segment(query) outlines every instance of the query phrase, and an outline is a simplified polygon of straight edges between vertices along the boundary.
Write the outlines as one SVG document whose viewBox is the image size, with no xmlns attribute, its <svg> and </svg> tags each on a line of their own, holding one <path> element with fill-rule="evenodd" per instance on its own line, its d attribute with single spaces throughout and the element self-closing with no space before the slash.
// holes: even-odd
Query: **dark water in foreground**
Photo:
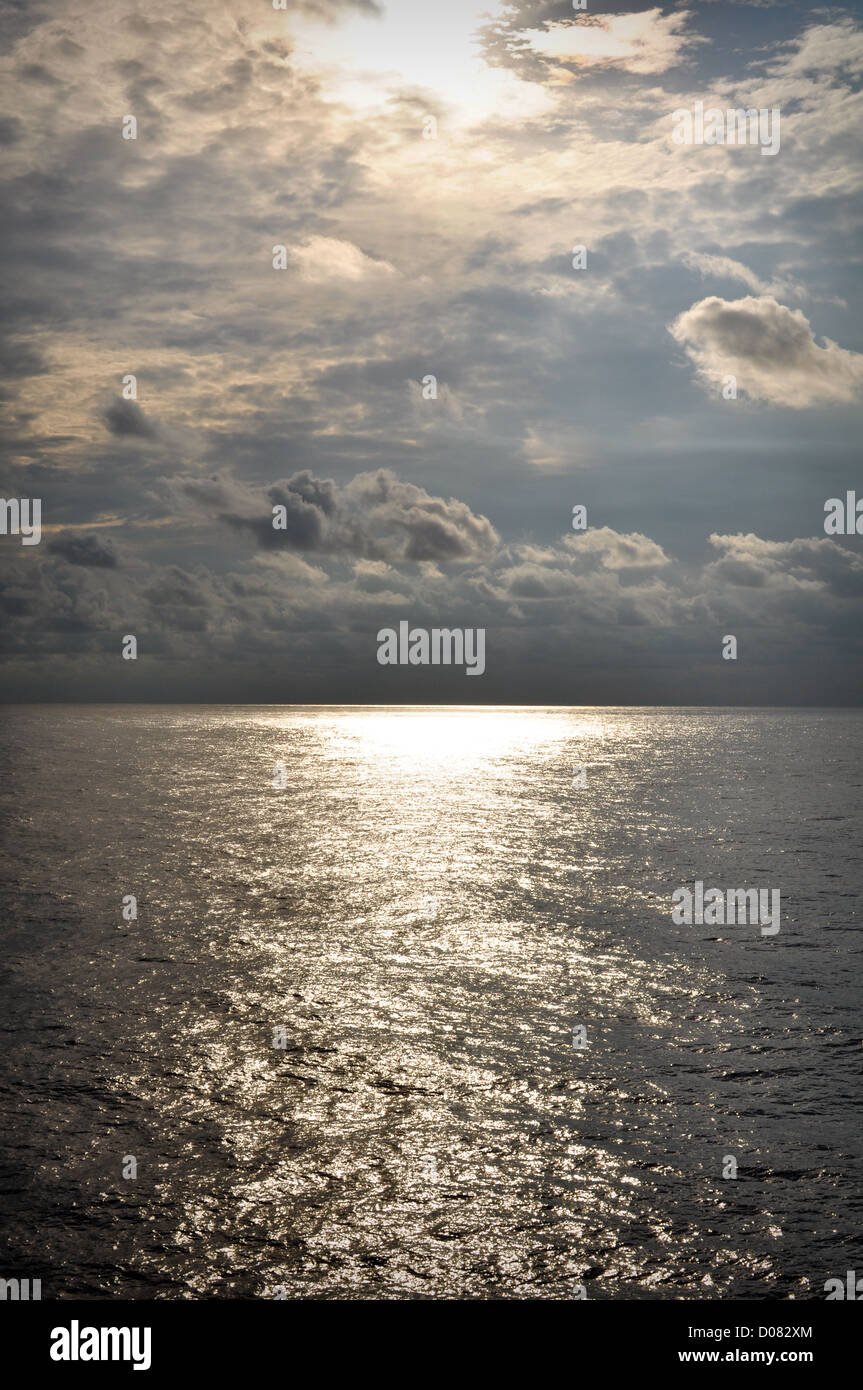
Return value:
<svg viewBox="0 0 863 1390">
<path fill-rule="evenodd" d="M 89 706 L 0 710 L 0 808 L 3 818 L 0 1116 L 0 1276 L 42 1277 L 44 1297 L 259 1297 L 283 1284 L 289 1296 L 333 1298 L 568 1298 L 580 1282 L 592 1298 L 822 1298 L 825 1279 L 863 1268 L 861 1125 L 861 713 L 841 711 L 482 710 Z M 710 886 L 780 888 L 781 932 L 765 938 L 756 925 L 673 926 L 670 893 L 698 878 Z M 138 896 L 138 921 L 122 920 L 123 895 Z M 724 1155 L 738 1158 L 738 1180 L 722 1180 Z M 575 763 L 587 764 L 587 787 L 571 787 Z M 573 1049 L 574 1025 L 587 1027 L 588 1049 Z M 137 1157 L 138 1178 L 122 1178 L 125 1155 Z M 286 788 L 272 786 L 276 763 L 286 765 Z"/>
</svg>

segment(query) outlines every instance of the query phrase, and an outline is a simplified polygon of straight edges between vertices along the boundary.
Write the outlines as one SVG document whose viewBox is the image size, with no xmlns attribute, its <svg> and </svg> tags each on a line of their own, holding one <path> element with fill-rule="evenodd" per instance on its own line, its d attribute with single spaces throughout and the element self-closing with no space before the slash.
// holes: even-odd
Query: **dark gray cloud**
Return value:
<svg viewBox="0 0 863 1390">
<path fill-rule="evenodd" d="M 268 487 L 261 497 L 223 477 L 187 480 L 171 487 L 194 506 L 215 515 L 227 525 L 252 533 L 261 547 L 276 550 L 284 548 L 350 558 L 376 559 L 392 563 L 415 562 L 466 563 L 491 553 L 500 540 L 488 518 L 476 515 L 460 500 L 435 497 L 416 485 L 400 481 L 389 470 L 379 469 L 373 473 L 356 475 L 346 486 L 315 478 L 307 469 Z"/>
<path fill-rule="evenodd" d="M 828 537 L 780 543 L 745 534 L 713 535 L 702 564 L 685 565 L 644 535 L 599 528 L 568 536 L 554 546 L 500 542 L 480 560 L 450 569 L 329 554 L 311 559 L 308 551 L 258 549 L 251 567 L 216 574 L 208 566 L 139 561 L 134 569 L 97 572 L 65 563 L 52 547 L 17 564 L 5 551 L 0 566 L 0 607 L 5 613 L 3 647 L 18 690 L 51 698 L 69 662 L 84 661 L 92 691 L 108 699 L 119 692 L 122 635 L 132 632 L 139 638 L 140 656 L 132 677 L 142 698 L 154 698 L 160 670 L 170 675 L 175 696 L 201 697 L 196 671 L 206 665 L 236 695 L 234 668 L 243 668 L 248 699 L 270 697 L 274 671 L 286 684 L 280 699 L 423 699 L 422 672 L 408 689 L 401 678 L 389 684 L 374 660 L 377 630 L 405 618 L 419 626 L 485 627 L 488 664 L 481 699 L 565 700 L 614 699 L 636 679 L 640 699 L 670 699 L 767 701 L 778 699 L 792 665 L 805 653 L 816 653 L 822 696 L 851 698 L 853 680 L 847 652 L 859 653 L 863 555 Z M 736 634 L 745 663 L 735 672 L 733 692 L 720 647 L 726 633 Z M 811 702 L 815 672 L 800 671 L 791 702 Z M 481 698 L 446 677 L 446 698 Z M 390 501 L 394 480 L 384 480 L 380 493 Z M 375 480 L 365 477 L 356 490 L 367 494 Z"/>
<path fill-rule="evenodd" d="M 10 146 L 16 144 L 22 138 L 23 130 L 22 122 L 16 117 L 7 115 L 0 118 L 0 146 Z"/>
<path fill-rule="evenodd" d="M 50 0 L 0 0 L 0 37 L 5 45 L 11 45 L 18 39 L 51 18 L 55 7 Z"/>
<path fill-rule="evenodd" d="M 115 568 L 118 562 L 116 552 L 110 542 L 94 535 L 63 534 L 51 538 L 48 543 L 48 549 L 51 553 L 61 556 L 68 564 L 98 568 Z"/>
<path fill-rule="evenodd" d="M 136 401 L 121 398 L 112 403 L 105 411 L 105 422 L 110 432 L 118 438 L 156 439 L 159 434 L 155 425 L 149 421 Z"/>
</svg>

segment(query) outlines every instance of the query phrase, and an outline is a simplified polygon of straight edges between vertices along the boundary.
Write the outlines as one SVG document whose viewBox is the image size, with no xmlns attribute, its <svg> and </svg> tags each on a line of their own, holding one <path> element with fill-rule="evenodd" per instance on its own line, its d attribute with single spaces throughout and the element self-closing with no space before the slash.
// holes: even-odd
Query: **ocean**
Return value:
<svg viewBox="0 0 863 1390">
<path fill-rule="evenodd" d="M 40 705 L 0 709 L 2 1132 L 0 1143 L 0 1275 L 42 1278 L 42 1299 L 824 1299 L 824 1281 L 863 1268 L 863 1161 L 861 1157 L 861 712 L 851 710 Z M 675 923 L 671 894 L 692 885 L 780 891 L 781 930 L 764 935 L 758 923 Z"/>
</svg>

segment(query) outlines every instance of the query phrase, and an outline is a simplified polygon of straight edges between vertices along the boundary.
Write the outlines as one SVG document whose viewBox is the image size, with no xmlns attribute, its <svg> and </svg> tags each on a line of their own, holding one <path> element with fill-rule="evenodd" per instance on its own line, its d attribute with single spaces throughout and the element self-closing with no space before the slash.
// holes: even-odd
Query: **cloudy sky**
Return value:
<svg viewBox="0 0 863 1390">
<path fill-rule="evenodd" d="M 839 5 L 690 3 L 678 8 L 485 0 L 251 0 L 0 0 L 4 438 L 1 495 L 42 499 L 42 543 L 0 535 L 5 699 L 594 703 L 859 703 L 863 538 L 824 535 L 824 501 L 863 486 L 858 443 L 863 382 L 861 247 L 863 14 Z M 486 674 L 378 666 L 376 631 L 405 619 L 415 626 L 486 628 Z M 781 149 L 674 143 L 672 112 L 705 105 L 780 110 Z M 139 660 L 122 660 L 123 635 L 137 635 Z M 738 637 L 738 662 L 721 659 L 724 635 Z M 574 505 L 587 506 L 588 530 L 571 530 Z M 273 506 L 285 506 L 286 529 L 273 531 Z M 573 269 L 573 247 L 586 247 L 586 268 Z"/>
</svg>

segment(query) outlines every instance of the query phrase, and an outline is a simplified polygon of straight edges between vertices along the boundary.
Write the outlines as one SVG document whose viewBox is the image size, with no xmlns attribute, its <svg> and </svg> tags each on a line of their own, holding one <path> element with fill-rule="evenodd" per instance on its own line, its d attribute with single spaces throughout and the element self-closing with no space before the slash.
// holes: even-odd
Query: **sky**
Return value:
<svg viewBox="0 0 863 1390">
<path fill-rule="evenodd" d="M 863 379 L 861 252 L 863 13 L 856 7 L 714 1 L 673 7 L 500 0 L 252 0 L 0 0 L 0 273 L 2 284 L 0 496 L 42 500 L 41 542 L 0 534 L 3 700 L 739 705 L 860 703 L 863 536 L 824 534 L 825 502 L 863 488 L 859 449 Z M 407 620 L 413 628 L 484 629 L 485 668 L 379 665 L 377 632 Z M 779 112 L 779 145 L 675 142 L 675 113 L 697 105 Z M 125 636 L 136 636 L 137 660 L 123 659 Z M 572 529 L 575 506 L 586 508 L 586 529 Z"/>
</svg>

